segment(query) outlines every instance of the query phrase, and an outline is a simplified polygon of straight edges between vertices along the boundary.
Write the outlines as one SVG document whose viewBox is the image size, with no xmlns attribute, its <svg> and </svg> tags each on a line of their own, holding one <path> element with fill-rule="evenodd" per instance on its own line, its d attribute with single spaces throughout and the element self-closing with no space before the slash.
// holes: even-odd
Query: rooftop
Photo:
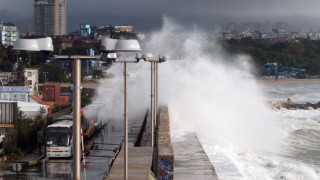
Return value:
<svg viewBox="0 0 320 180">
<path fill-rule="evenodd" d="M 15 24 L 8 22 L 0 22 L 0 25 L 5 26 L 17 26 Z"/>
<path fill-rule="evenodd" d="M 61 120 L 63 121 L 59 121 L 55 123 L 48 126 L 48 128 L 51 127 L 68 127 L 72 126 L 73 122 L 74 121 L 66 120 Z"/>
</svg>

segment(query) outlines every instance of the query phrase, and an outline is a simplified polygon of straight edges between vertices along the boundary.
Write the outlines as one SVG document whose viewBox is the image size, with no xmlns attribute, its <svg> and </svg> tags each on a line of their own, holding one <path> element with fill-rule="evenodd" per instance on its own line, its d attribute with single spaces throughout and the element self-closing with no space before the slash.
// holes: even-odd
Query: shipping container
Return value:
<svg viewBox="0 0 320 180">
<path fill-rule="evenodd" d="M 68 102 L 72 102 L 72 93 L 61 93 L 61 96 L 68 96 Z"/>
<path fill-rule="evenodd" d="M 45 101 L 54 102 L 58 99 L 60 98 L 60 85 L 58 84 L 54 85 L 44 85 L 43 88 L 43 100 Z"/>
<path fill-rule="evenodd" d="M 0 126 L 7 125 L 13 125 L 17 120 L 17 115 L 18 111 L 17 102 L 0 102 Z"/>
</svg>

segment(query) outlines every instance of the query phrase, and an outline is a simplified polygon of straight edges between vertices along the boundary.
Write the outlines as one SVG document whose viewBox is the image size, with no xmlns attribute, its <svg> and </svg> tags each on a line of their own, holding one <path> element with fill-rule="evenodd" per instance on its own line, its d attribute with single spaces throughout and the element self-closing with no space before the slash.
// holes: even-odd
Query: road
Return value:
<svg viewBox="0 0 320 180">
<path fill-rule="evenodd" d="M 86 151 L 85 162 L 86 160 L 86 169 L 84 169 L 82 164 L 81 171 L 81 179 L 102 179 L 108 173 L 109 165 L 116 152 L 120 146 L 123 139 L 123 131 L 115 126 L 113 122 L 109 122 L 109 124 L 102 129 L 102 130 L 91 139 L 85 142 L 86 147 L 90 146 L 91 148 Z M 18 166 L 19 172 L 15 171 L 16 167 L 16 163 L 6 162 L 0 162 L 0 180 L 24 179 L 28 180 L 43 179 L 72 179 L 72 159 L 52 159 L 44 158 L 34 165 L 26 163 L 19 163 L 21 166 L 21 170 Z"/>
</svg>

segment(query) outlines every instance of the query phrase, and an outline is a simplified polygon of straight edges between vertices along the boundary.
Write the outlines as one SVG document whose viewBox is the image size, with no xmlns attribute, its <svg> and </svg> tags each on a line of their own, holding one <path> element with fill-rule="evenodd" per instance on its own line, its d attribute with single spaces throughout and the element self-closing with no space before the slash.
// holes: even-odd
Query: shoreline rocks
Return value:
<svg viewBox="0 0 320 180">
<path fill-rule="evenodd" d="M 277 109 L 285 108 L 289 110 L 296 110 L 300 109 L 305 110 L 309 110 L 310 108 L 315 109 L 316 109 L 320 108 L 320 101 L 316 103 L 313 103 L 307 102 L 303 104 L 301 103 L 296 103 L 292 102 L 290 98 L 289 98 L 285 101 L 281 102 L 269 101 L 268 104 L 272 107 L 276 108 Z"/>
</svg>

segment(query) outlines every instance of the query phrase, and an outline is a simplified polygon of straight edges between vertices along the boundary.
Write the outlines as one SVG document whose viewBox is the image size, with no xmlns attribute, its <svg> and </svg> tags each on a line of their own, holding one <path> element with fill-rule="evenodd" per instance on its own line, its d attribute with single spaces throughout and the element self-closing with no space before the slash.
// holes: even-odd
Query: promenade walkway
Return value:
<svg viewBox="0 0 320 180">
<path fill-rule="evenodd" d="M 139 180 L 148 179 L 152 161 L 152 147 L 133 147 L 133 143 L 129 143 L 128 154 L 128 176 L 129 180 Z M 124 155 L 123 146 L 122 149 L 120 153 L 117 157 L 115 161 L 107 178 L 107 180 L 123 180 L 124 174 Z"/>
<path fill-rule="evenodd" d="M 191 133 L 183 136 L 183 139 L 172 137 L 172 144 L 174 152 L 174 180 L 192 180 L 196 179 L 200 180 L 214 180 L 218 179 L 214 168 L 203 149 L 195 133 Z"/>
</svg>

